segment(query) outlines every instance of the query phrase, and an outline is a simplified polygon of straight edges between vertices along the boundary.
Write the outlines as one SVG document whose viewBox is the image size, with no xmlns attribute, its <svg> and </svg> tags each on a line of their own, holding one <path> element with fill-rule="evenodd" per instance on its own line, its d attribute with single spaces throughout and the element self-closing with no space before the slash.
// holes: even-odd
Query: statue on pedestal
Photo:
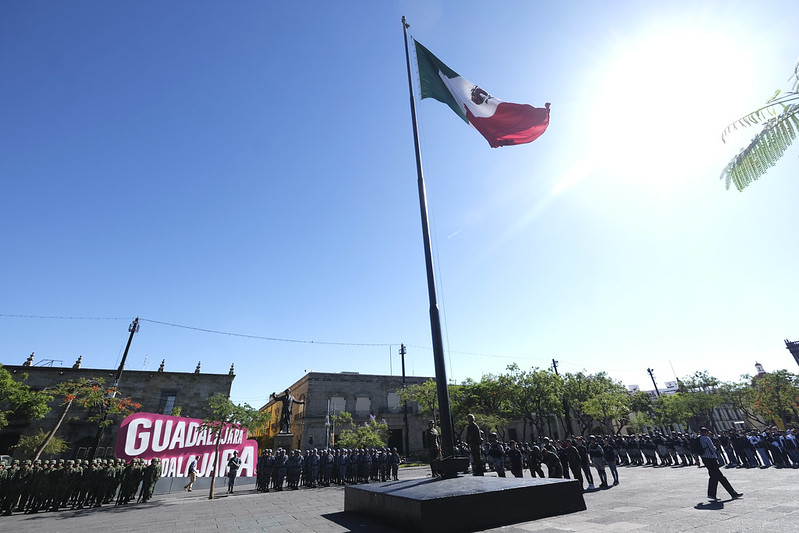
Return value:
<svg viewBox="0 0 799 533">
<path fill-rule="evenodd" d="M 281 402 L 282 404 L 279 433 L 290 433 L 292 413 L 292 408 L 294 403 L 302 405 L 306 402 L 298 400 L 290 394 L 290 390 L 286 389 L 282 395 L 278 396 L 273 392 L 270 396 L 270 399 Z"/>
</svg>

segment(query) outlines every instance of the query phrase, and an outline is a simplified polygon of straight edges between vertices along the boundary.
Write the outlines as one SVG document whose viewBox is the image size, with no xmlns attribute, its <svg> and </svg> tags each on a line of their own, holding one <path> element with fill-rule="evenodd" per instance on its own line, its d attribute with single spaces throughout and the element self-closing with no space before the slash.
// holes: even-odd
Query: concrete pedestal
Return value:
<svg viewBox="0 0 799 533">
<path fill-rule="evenodd" d="M 288 452 L 292 449 L 294 442 L 294 435 L 291 433 L 279 433 L 274 436 L 274 449 L 282 448 Z"/>
<path fill-rule="evenodd" d="M 480 477 L 475 475 L 449 479 L 421 479 L 347 486 L 345 490 L 345 511 L 360 514 L 395 527 L 414 531 L 442 533 L 475 530 L 528 521 L 546 517 L 586 510 L 582 487 L 578 481 L 561 479 Z"/>
</svg>

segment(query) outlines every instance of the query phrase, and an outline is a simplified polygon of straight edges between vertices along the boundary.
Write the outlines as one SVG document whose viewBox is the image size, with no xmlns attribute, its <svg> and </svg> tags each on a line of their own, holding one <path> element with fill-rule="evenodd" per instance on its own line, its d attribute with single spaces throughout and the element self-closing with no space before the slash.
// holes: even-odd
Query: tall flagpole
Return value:
<svg viewBox="0 0 799 533">
<path fill-rule="evenodd" d="M 403 15 L 402 20 L 404 36 L 411 111 L 418 180 L 418 188 L 427 277 L 428 291 L 430 306 L 430 318 L 438 401 L 440 416 L 442 455 L 442 469 L 445 477 L 455 477 L 458 473 L 452 468 L 446 467 L 454 461 L 454 433 L 449 398 L 442 337 L 439 313 L 437 302 L 426 196 L 423 174 L 414 95 L 410 61 L 407 30 L 409 27 Z"/>
</svg>

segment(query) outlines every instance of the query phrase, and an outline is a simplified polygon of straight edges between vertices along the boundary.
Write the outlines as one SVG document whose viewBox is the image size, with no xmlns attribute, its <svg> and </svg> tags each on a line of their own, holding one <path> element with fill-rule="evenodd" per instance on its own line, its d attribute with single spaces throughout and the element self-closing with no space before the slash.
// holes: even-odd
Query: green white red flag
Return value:
<svg viewBox="0 0 799 533">
<path fill-rule="evenodd" d="M 480 87 L 459 75 L 442 62 L 421 44 L 414 40 L 421 87 L 421 98 L 433 98 L 447 105 L 466 122 L 471 125 L 483 135 L 492 147 L 529 143 L 543 134 L 549 124 L 550 104 L 546 103 L 544 108 L 537 108 L 530 105 L 505 102 L 491 95 Z"/>
</svg>

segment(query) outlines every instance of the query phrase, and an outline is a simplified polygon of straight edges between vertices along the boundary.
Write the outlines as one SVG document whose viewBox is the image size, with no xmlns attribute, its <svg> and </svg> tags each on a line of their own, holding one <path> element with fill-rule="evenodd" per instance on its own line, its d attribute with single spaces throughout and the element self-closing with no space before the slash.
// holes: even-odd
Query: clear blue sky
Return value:
<svg viewBox="0 0 799 533">
<path fill-rule="evenodd" d="M 746 130 L 723 145 L 719 134 L 728 123 L 763 103 L 778 88 L 786 89 L 796 58 L 796 1 L 640 2 L 287 2 L 4 2 L 0 6 L 0 222 L 2 226 L 0 362 L 20 365 L 30 352 L 71 365 L 80 354 L 86 367 L 116 367 L 133 318 L 298 342 L 244 338 L 144 322 L 131 347 L 128 369 L 155 369 L 163 358 L 168 370 L 225 373 L 236 363 L 233 399 L 259 405 L 310 370 L 400 374 L 399 343 L 408 344 L 408 374 L 434 375 L 401 22 L 406 14 L 413 35 L 456 71 L 505 101 L 552 106 L 551 127 L 530 145 L 493 149 L 445 106 L 428 99 L 418 105 L 449 376 L 457 381 L 503 371 L 508 363 L 546 368 L 555 357 L 562 372 L 605 370 L 626 384 L 649 385 L 648 366 L 660 383 L 704 369 L 725 380 L 754 371 L 754 363 L 798 371 L 782 340 L 799 338 L 797 215 L 799 146 L 794 146 L 776 167 L 744 192 L 726 191 L 718 176 L 728 160 L 755 132 Z M 117 318 L 113 320 L 32 319 L 8 315 Z"/>
</svg>

